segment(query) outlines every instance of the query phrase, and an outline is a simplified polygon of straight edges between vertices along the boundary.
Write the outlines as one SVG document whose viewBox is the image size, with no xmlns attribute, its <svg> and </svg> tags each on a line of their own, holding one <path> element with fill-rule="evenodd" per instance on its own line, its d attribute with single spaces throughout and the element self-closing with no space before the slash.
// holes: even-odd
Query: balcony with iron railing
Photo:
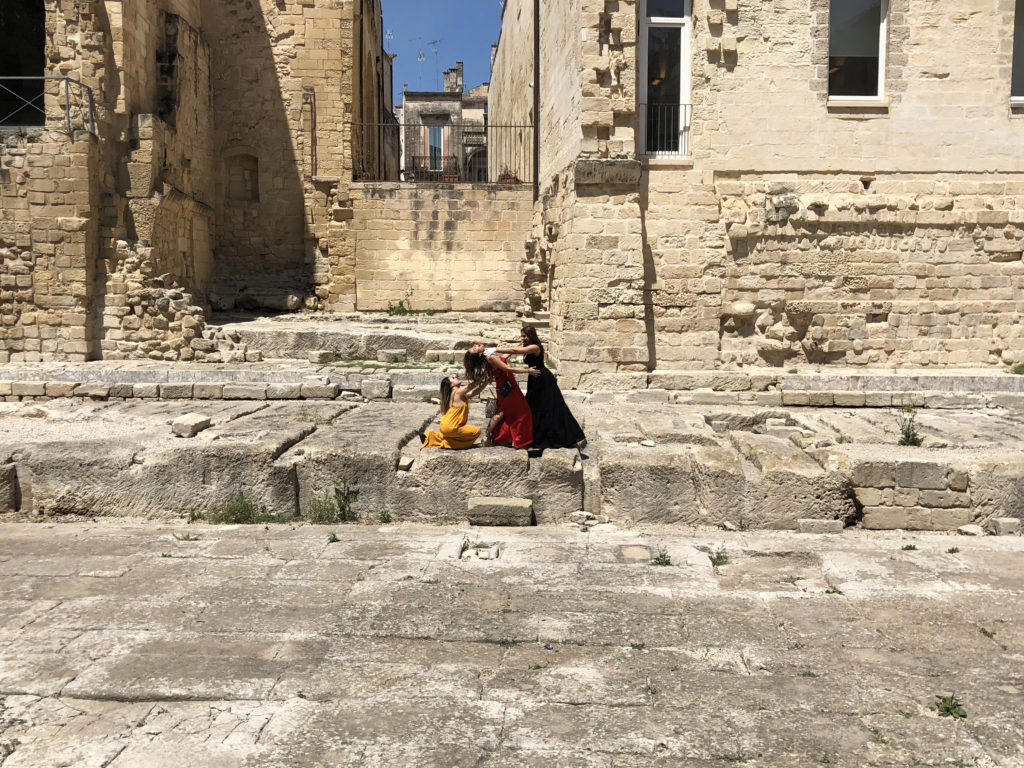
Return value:
<svg viewBox="0 0 1024 768">
<path fill-rule="evenodd" d="M 96 123 L 93 93 L 90 87 L 68 77 L 31 76 L 8 76 L 0 74 L 0 131 L 22 131 L 34 129 L 47 129 L 71 134 L 80 130 L 96 134 Z"/>
<path fill-rule="evenodd" d="M 639 140 L 641 156 L 652 158 L 689 158 L 689 149 L 691 114 L 691 104 L 649 104 L 641 103 L 639 107 L 640 129 Z"/>
<path fill-rule="evenodd" d="M 533 181 L 533 126 L 497 125 L 474 122 L 435 124 L 416 122 L 404 123 L 354 123 L 352 134 L 353 172 L 355 181 L 398 181 L 410 183 L 432 183 L 527 184 Z M 392 156 L 400 159 L 393 173 L 389 172 L 391 165 L 380 158 Z"/>
</svg>

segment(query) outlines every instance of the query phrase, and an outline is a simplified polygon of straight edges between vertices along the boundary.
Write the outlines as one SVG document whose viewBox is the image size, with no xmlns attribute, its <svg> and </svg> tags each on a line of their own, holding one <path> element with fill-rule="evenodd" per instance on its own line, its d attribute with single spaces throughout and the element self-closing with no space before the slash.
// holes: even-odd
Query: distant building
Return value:
<svg viewBox="0 0 1024 768">
<path fill-rule="evenodd" d="M 487 108 L 489 85 L 485 83 L 468 91 L 464 90 L 463 62 L 457 62 L 456 66 L 445 71 L 443 92 L 404 91 L 404 104 L 399 107 L 403 114 L 402 143 L 402 168 L 404 181 L 460 182 L 488 182 L 487 141 Z"/>
</svg>

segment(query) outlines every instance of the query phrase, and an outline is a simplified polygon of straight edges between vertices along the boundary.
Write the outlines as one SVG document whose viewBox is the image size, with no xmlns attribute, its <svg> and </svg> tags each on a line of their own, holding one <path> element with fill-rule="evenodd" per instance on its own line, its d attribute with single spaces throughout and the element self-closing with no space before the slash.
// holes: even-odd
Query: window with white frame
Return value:
<svg viewBox="0 0 1024 768">
<path fill-rule="evenodd" d="M 692 0 L 641 0 L 640 76 L 641 82 L 639 111 L 641 120 L 640 140 L 642 144 L 642 153 L 651 156 L 684 156 L 688 155 L 690 75 L 690 47 L 692 16 Z"/>
<path fill-rule="evenodd" d="M 1024 107 L 1024 0 L 1016 0 L 1015 7 L 1012 60 L 1011 89 L 1011 102 L 1016 107 Z"/>
<path fill-rule="evenodd" d="M 831 0 L 829 22 L 829 73 L 828 94 L 830 99 L 877 101 L 884 98 L 887 0 Z"/>
</svg>

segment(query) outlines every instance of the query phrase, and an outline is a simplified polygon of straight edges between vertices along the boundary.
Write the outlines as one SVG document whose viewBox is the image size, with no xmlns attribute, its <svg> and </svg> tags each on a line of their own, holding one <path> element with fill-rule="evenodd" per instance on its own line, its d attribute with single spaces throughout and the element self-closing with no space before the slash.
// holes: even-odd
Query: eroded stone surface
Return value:
<svg viewBox="0 0 1024 768">
<path fill-rule="evenodd" d="M 1016 669 L 1024 647 L 1020 537 L 965 538 L 947 535 L 738 533 L 656 527 L 600 534 L 551 527 L 511 530 L 478 541 L 474 528 L 433 526 L 229 527 L 130 523 L 0 526 L 0 743 L 17 745 L 3 767 L 64 765 L 120 768 L 302 766 L 674 766 L 721 768 L 740 762 L 782 768 L 798 765 L 946 765 L 948 761 L 1011 768 L 1024 762 L 1023 696 Z M 932 704 L 954 692 L 968 712 L 967 720 L 939 718 Z M 500 546 L 500 559 L 459 558 L 463 541 Z M 650 564 L 661 553 L 670 565 Z"/>
</svg>

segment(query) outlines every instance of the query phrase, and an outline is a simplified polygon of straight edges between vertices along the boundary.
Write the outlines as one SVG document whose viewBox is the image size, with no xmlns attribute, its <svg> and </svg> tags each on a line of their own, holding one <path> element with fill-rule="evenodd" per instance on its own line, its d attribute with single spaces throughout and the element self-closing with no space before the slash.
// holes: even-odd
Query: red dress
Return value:
<svg viewBox="0 0 1024 768">
<path fill-rule="evenodd" d="M 497 445 L 510 445 L 517 449 L 529 447 L 533 441 L 533 431 L 531 410 L 514 376 L 506 371 L 495 368 L 493 372 L 497 394 L 497 409 L 505 416 L 492 435 L 492 442 Z M 508 358 L 502 358 L 504 363 Z"/>
</svg>

